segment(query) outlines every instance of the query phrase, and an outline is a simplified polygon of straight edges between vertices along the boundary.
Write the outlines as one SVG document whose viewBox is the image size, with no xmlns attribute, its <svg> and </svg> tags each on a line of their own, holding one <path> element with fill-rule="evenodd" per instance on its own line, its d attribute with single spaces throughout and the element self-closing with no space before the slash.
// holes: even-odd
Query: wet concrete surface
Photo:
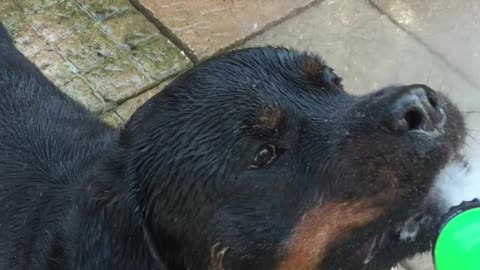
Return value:
<svg viewBox="0 0 480 270">
<path fill-rule="evenodd" d="M 223 1 L 213 0 L 185 0 L 181 1 L 161 0 L 131 0 L 138 6 L 153 20 L 172 36 L 174 36 L 195 59 L 202 59 L 232 46 L 255 34 L 269 26 L 296 14 L 319 0 L 254 0 L 227 0 Z"/>
</svg>

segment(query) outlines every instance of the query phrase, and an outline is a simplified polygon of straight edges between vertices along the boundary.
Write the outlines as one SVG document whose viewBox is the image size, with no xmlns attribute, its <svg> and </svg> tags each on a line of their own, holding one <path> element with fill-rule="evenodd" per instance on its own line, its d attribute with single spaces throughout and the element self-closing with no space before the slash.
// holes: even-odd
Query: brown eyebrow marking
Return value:
<svg viewBox="0 0 480 270">
<path fill-rule="evenodd" d="M 282 114 L 281 110 L 279 108 L 270 106 L 262 110 L 256 115 L 255 124 L 255 128 L 265 131 L 276 129 L 278 128 L 281 122 Z"/>
<path fill-rule="evenodd" d="M 287 241 L 286 248 L 287 253 L 284 259 L 279 264 L 278 270 L 315 270 L 327 254 L 329 248 L 337 239 L 347 236 L 352 230 L 366 225 L 378 218 L 383 214 L 387 204 L 378 203 L 378 199 L 372 198 L 368 199 L 347 201 L 336 203 L 320 203 L 306 212 L 299 221 L 292 231 L 291 235 Z"/>
</svg>

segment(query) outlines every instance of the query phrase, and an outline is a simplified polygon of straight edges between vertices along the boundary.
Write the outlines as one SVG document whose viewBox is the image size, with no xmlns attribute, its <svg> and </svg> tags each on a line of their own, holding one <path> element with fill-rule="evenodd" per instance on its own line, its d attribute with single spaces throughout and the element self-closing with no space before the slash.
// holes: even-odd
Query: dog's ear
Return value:
<svg viewBox="0 0 480 270">
<path fill-rule="evenodd" d="M 332 68 L 326 65 L 326 63 L 319 57 L 306 54 L 301 58 L 301 69 L 305 75 L 308 80 L 321 84 L 326 84 L 334 88 L 334 89 L 343 90 L 342 78 L 337 75 Z"/>
<path fill-rule="evenodd" d="M 344 88 L 342 81 L 342 78 L 337 75 L 332 68 L 328 67 L 325 67 L 323 71 L 323 79 L 329 84 L 339 89 L 343 90 Z"/>
<path fill-rule="evenodd" d="M 0 22 L 0 44 L 6 44 L 11 45 L 13 43 L 12 39 L 7 30 L 3 24 L 4 23 Z"/>
</svg>

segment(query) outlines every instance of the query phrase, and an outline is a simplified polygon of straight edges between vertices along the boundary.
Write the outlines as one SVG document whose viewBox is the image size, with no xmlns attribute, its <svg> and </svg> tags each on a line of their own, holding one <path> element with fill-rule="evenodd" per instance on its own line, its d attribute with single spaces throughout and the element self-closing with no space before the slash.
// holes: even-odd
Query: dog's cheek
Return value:
<svg viewBox="0 0 480 270">
<path fill-rule="evenodd" d="M 337 240 L 348 238 L 350 232 L 357 228 L 366 226 L 373 221 L 382 216 L 384 212 L 384 207 L 380 204 L 374 203 L 375 199 L 363 199 L 334 203 L 320 203 L 306 212 L 297 223 L 293 229 L 290 236 L 286 242 L 284 259 L 279 263 L 278 270 L 293 270 L 297 269 L 312 270 L 317 269 L 327 254 L 331 246 L 335 244 Z"/>
</svg>

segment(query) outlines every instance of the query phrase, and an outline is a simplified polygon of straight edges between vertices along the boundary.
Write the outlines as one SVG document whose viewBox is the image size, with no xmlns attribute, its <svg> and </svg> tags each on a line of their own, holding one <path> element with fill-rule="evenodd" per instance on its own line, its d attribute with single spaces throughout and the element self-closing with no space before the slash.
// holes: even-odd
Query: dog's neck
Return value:
<svg viewBox="0 0 480 270">
<path fill-rule="evenodd" d="M 119 224 L 126 224 L 130 221 L 135 222 L 142 234 L 145 246 L 153 266 L 152 270 L 185 270 L 190 268 L 184 265 L 190 260 L 178 256 L 183 253 L 179 241 L 162 228 L 168 228 L 160 222 L 159 216 L 171 211 L 161 206 L 165 203 L 160 200 L 156 200 L 152 202 L 153 199 L 146 195 L 139 182 L 143 180 L 125 174 L 127 170 L 124 163 L 116 157 L 109 157 L 106 163 L 103 168 L 109 171 L 109 179 L 103 188 L 109 189 L 112 195 L 120 200 L 118 207 L 124 208 L 118 211 L 118 214 L 125 213 L 126 217 L 117 217 L 124 220 Z"/>
</svg>

